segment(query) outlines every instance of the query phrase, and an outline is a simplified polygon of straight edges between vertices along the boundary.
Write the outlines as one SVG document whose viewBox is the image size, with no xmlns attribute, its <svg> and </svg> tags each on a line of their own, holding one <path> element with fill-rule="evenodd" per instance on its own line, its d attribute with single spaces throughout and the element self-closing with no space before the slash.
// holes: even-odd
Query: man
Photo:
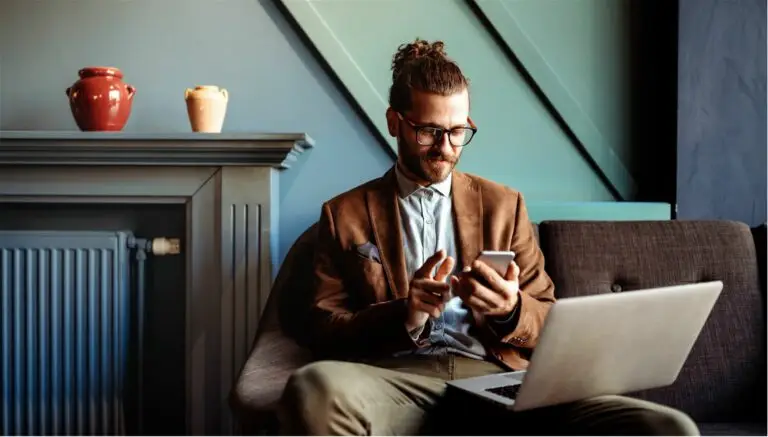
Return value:
<svg viewBox="0 0 768 437">
<path fill-rule="evenodd" d="M 281 420 L 285 433 L 306 434 L 497 434 L 697 434 L 697 428 L 686 414 L 658 405 L 616 395 L 521 413 L 503 411 L 479 400 L 469 403 L 447 397 L 445 380 L 526 368 L 547 313 L 555 299 L 553 283 L 548 276 L 521 194 L 501 185 L 453 169 L 477 130 L 469 115 L 469 85 L 457 64 L 445 55 L 442 43 L 419 40 L 400 47 L 393 60 L 393 78 L 386 115 L 389 133 L 398 140 L 398 163 L 381 178 L 368 182 L 325 203 L 319 221 L 317 250 L 314 261 L 315 280 L 314 298 L 304 338 L 321 360 L 297 370 L 287 384 L 281 404 Z M 512 250 L 517 258 L 502 274 L 475 259 L 482 250 Z"/>
</svg>

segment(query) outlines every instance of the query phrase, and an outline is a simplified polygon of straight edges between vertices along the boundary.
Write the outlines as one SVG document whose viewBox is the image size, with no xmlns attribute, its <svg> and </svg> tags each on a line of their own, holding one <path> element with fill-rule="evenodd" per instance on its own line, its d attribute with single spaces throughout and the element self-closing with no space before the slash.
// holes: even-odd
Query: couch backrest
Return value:
<svg viewBox="0 0 768 437">
<path fill-rule="evenodd" d="M 744 224 L 722 221 L 648 221 L 644 222 L 542 222 L 539 227 L 540 240 L 546 261 L 546 267 L 556 286 L 556 298 L 600 293 L 608 293 L 711 280 L 723 280 L 724 289 L 701 333 L 677 381 L 671 386 L 638 393 L 637 396 L 681 409 L 698 421 L 711 422 L 758 419 L 765 421 L 765 377 L 766 371 L 765 308 L 760 287 L 756 254 L 750 229 Z"/>
<path fill-rule="evenodd" d="M 768 249 L 766 245 L 768 241 L 767 238 L 768 225 L 764 224 L 752 228 L 752 233 L 755 245 L 760 276 L 761 288 L 765 299 L 766 293 L 766 283 L 768 278 L 766 276 L 766 253 Z"/>
<path fill-rule="evenodd" d="M 306 313 L 311 306 L 313 298 L 311 294 L 312 277 L 312 265 L 317 237 L 317 223 L 313 223 L 308 229 L 303 232 L 290 248 L 280 268 L 271 290 L 264 316 L 265 330 L 280 329 L 285 334 L 300 342 L 305 331 Z"/>
</svg>

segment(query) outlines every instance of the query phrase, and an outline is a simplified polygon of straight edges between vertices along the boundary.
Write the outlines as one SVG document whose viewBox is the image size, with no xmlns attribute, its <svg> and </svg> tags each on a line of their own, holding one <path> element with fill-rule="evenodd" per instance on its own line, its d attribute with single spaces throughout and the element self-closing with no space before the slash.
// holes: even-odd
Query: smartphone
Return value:
<svg viewBox="0 0 768 437">
<path fill-rule="evenodd" d="M 511 251 L 482 251 L 478 258 L 481 261 L 495 269 L 501 276 L 505 275 L 509 265 L 515 258 L 515 252 Z"/>
</svg>

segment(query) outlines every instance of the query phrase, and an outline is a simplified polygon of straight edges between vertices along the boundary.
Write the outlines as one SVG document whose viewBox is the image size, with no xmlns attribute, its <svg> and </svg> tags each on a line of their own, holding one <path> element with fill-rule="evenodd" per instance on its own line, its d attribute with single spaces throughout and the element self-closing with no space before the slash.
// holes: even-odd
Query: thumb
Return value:
<svg viewBox="0 0 768 437">
<path fill-rule="evenodd" d="M 510 281 L 518 281 L 519 277 L 519 274 L 520 270 L 518 265 L 513 261 L 511 261 L 504 276 L 505 280 Z"/>
<path fill-rule="evenodd" d="M 446 256 L 446 251 L 441 249 L 430 257 L 426 261 L 414 274 L 414 277 L 424 278 L 431 277 L 431 274 L 437 264 L 443 260 Z"/>
<path fill-rule="evenodd" d="M 448 256 L 443 262 L 439 268 L 436 274 L 434 279 L 438 281 L 443 282 L 448 275 L 452 272 L 455 264 L 454 257 Z"/>
</svg>

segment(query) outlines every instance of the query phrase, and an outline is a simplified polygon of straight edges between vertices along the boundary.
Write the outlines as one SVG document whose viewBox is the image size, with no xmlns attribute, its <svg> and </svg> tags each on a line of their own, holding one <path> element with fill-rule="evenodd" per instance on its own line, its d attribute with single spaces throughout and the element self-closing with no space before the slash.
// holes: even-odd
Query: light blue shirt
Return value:
<svg viewBox="0 0 768 437">
<path fill-rule="evenodd" d="M 423 188 L 406 177 L 396 164 L 395 168 L 398 187 L 398 198 L 405 259 L 409 281 L 431 255 L 442 249 L 457 261 L 454 272 L 460 271 L 455 228 L 452 210 L 451 191 L 452 175 L 443 181 Z M 451 352 L 483 360 L 487 354 L 479 340 L 469 335 L 471 313 L 462 306 L 462 299 L 452 295 L 440 317 L 430 319 L 429 345 L 425 347 L 403 353 L 398 355 L 419 354 L 444 354 Z"/>
</svg>

